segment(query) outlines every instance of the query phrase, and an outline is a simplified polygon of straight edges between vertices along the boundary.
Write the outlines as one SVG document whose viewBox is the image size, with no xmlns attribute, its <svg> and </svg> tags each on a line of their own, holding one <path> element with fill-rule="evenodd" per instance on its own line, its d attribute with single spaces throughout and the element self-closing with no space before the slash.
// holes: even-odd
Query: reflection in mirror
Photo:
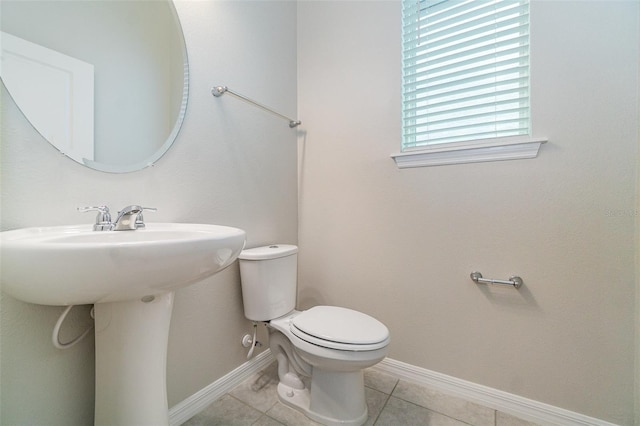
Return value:
<svg viewBox="0 0 640 426">
<path fill-rule="evenodd" d="M 0 5 L 1 23 L 2 66 L 0 72 L 4 84 L 18 106 L 36 129 L 59 150 L 72 159 L 95 169 L 112 172 L 134 171 L 151 165 L 166 152 L 176 138 L 185 114 L 188 90 L 188 72 L 185 43 L 172 0 L 134 1 L 99 0 L 91 1 L 78 0 L 60 1 L 2 0 Z"/>
</svg>

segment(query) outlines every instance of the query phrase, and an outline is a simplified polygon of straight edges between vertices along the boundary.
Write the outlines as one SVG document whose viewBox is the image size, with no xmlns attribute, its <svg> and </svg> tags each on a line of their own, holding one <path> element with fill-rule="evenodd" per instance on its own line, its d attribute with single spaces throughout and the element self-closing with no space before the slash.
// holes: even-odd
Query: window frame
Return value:
<svg viewBox="0 0 640 426">
<path fill-rule="evenodd" d="M 405 140 L 405 126 L 407 122 L 404 115 L 405 102 L 403 89 L 402 146 L 402 152 L 391 155 L 399 168 L 404 168 L 477 162 L 520 159 L 537 157 L 541 144 L 547 142 L 547 138 L 535 138 L 531 136 L 531 121 L 529 117 L 528 134 L 524 134 L 502 137 L 463 140 L 452 142 L 439 142 L 425 143 L 410 147 L 404 146 L 410 143 Z M 531 105 L 529 101 L 528 106 L 530 115 Z M 403 57 L 403 70 L 406 65 Z M 403 56 L 404 54 L 404 36 L 403 38 Z M 403 74 L 403 86 L 406 78 Z M 401 5 L 404 9 L 404 1 Z"/>
</svg>

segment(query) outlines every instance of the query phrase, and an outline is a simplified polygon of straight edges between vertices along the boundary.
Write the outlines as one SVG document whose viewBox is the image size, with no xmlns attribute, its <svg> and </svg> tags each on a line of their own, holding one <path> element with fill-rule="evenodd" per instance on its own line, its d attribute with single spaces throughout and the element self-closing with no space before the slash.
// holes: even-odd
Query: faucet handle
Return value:
<svg viewBox="0 0 640 426">
<path fill-rule="evenodd" d="M 140 205 L 140 212 L 136 218 L 136 220 L 135 225 L 136 229 L 145 228 L 146 225 L 145 225 L 142 211 L 146 210 L 154 212 L 157 212 L 158 208 L 148 207 L 141 207 Z"/>
<path fill-rule="evenodd" d="M 113 225 L 111 221 L 111 217 L 108 206 L 104 206 L 86 207 L 79 207 L 76 209 L 80 212 L 97 211 L 96 221 L 93 227 L 94 231 L 98 231 L 109 230 L 113 229 Z"/>
</svg>

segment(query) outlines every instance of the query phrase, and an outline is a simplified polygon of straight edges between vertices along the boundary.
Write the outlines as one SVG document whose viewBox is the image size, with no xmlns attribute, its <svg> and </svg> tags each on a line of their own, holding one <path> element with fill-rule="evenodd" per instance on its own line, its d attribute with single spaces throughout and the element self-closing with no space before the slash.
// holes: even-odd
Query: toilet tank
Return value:
<svg viewBox="0 0 640 426">
<path fill-rule="evenodd" d="M 298 248 L 293 245 L 285 245 L 279 244 L 243 250 L 239 256 L 240 273 L 245 317 L 253 321 L 268 321 L 282 316 L 295 309 L 297 290 L 297 256 Z"/>
</svg>

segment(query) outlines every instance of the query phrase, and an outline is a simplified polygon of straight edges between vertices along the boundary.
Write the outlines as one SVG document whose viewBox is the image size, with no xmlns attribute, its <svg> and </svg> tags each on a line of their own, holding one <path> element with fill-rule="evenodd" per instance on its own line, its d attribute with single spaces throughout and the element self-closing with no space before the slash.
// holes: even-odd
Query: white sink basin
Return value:
<svg viewBox="0 0 640 426">
<path fill-rule="evenodd" d="M 36 304 L 53 305 L 89 304 L 133 300 L 166 292 L 194 283 L 227 267 L 235 260 L 244 246 L 245 232 L 237 228 L 203 224 L 148 223 L 145 229 L 130 231 L 93 231 L 91 225 L 83 225 L 31 228 L 0 232 L 0 249 L 2 290 L 20 300 Z"/>
<path fill-rule="evenodd" d="M 92 225 L 28 228 L 0 233 L 0 275 L 3 291 L 25 302 L 48 305 L 95 304 L 96 395 L 94 424 L 98 426 L 120 424 L 157 426 L 169 424 L 166 387 L 166 361 L 168 336 L 175 289 L 194 283 L 227 267 L 237 258 L 245 244 L 245 232 L 238 228 L 201 224 L 148 223 L 145 229 L 126 231 L 93 231 Z"/>
</svg>

